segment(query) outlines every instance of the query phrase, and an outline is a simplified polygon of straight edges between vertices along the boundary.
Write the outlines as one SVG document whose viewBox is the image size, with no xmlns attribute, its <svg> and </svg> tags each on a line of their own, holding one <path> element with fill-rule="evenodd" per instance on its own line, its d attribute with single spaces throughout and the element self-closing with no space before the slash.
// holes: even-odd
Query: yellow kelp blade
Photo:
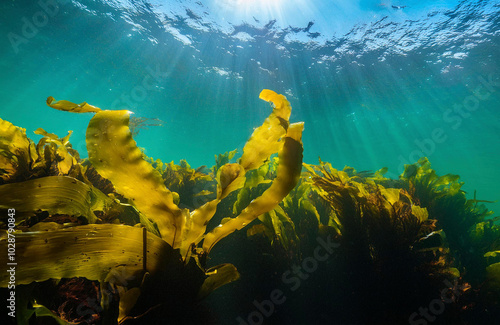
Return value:
<svg viewBox="0 0 500 325">
<path fill-rule="evenodd" d="M 34 144 L 27 138 L 25 129 L 18 127 L 7 121 L 0 119 L 0 178 L 7 180 L 14 177 L 16 173 L 28 172 L 30 163 L 36 160 L 38 156 L 34 147 Z"/>
<path fill-rule="evenodd" d="M 132 268 L 143 269 L 144 258 L 146 257 L 146 270 L 152 273 L 162 270 L 165 261 L 171 249 L 163 240 L 156 236 L 148 233 L 145 242 L 142 228 L 110 224 L 94 224 L 74 227 L 52 231 L 14 233 L 16 241 L 16 284 L 28 284 L 34 281 L 40 282 L 51 278 L 56 279 L 78 277 L 84 277 L 90 280 L 103 281 L 111 270 L 119 266 L 128 266 Z M 9 280 L 9 272 L 0 272 L 0 287 L 7 287 Z M 7 265 L 7 254 L 0 254 L 0 264 Z M 5 234 L 0 240 L 1 247 L 7 247 L 7 237 Z"/>
<path fill-rule="evenodd" d="M 119 313 L 117 321 L 120 325 L 130 313 L 130 312 L 135 305 L 138 299 L 141 294 L 141 288 L 135 287 L 128 290 L 120 289 L 125 292 L 120 292 Z"/>
<path fill-rule="evenodd" d="M 118 111 L 100 111 L 90 121 L 86 135 L 87 148 L 90 161 L 99 174 L 112 182 L 117 192 L 129 199 L 131 203 L 144 215 L 156 223 L 162 238 L 173 247 L 179 246 L 181 241 L 181 233 L 188 211 L 179 209 L 174 203 L 171 191 L 166 188 L 159 172 L 143 158 L 143 154 L 133 139 L 128 125 L 130 112 L 123 110 Z"/>
<path fill-rule="evenodd" d="M 272 112 L 260 127 L 254 130 L 250 138 L 245 145 L 243 150 L 243 154 L 239 162 L 246 171 L 254 169 L 260 166 L 273 154 L 279 151 L 282 145 L 282 141 L 279 141 L 287 132 L 289 118 L 291 113 L 291 107 L 285 96 L 276 93 L 270 90 L 264 89 L 260 94 L 259 98 L 273 103 L 274 107 Z"/>
<path fill-rule="evenodd" d="M 18 127 L 7 121 L 0 119 L 0 145 L 2 150 L 8 150 L 12 152 L 17 149 L 25 151 L 29 151 L 30 145 L 29 140 L 26 135 L 26 130 Z"/>
<path fill-rule="evenodd" d="M 411 205 L 412 213 L 419 221 L 419 222 L 423 222 L 427 220 L 428 218 L 428 212 L 426 208 L 425 207 L 423 208 L 419 206 L 415 205 Z"/>
<path fill-rule="evenodd" d="M 191 213 L 191 214 L 187 221 L 183 230 L 183 238 L 180 250 L 181 256 L 185 256 L 192 244 L 198 244 L 201 240 L 205 232 L 207 224 L 214 215 L 216 211 L 217 206 L 220 201 L 232 192 L 243 187 L 245 180 L 245 172 L 242 166 L 238 164 L 225 164 L 218 170 L 217 177 L 217 198 L 208 202 Z"/>
<path fill-rule="evenodd" d="M 231 233 L 244 227 L 260 215 L 273 209 L 278 205 L 295 186 L 299 180 L 302 164 L 302 154 L 303 150 L 301 138 L 303 127 L 303 123 L 294 123 L 288 128 L 287 135 L 284 140 L 283 146 L 279 153 L 279 164 L 277 170 L 277 176 L 268 189 L 259 197 L 254 200 L 244 209 L 240 215 L 217 227 L 205 236 L 203 247 L 204 252 L 208 254 L 212 248 L 217 242 Z"/>
<path fill-rule="evenodd" d="M 198 293 L 198 299 L 202 299 L 207 296 L 213 291 L 222 286 L 228 283 L 238 280 L 240 276 L 235 266 L 231 264 L 222 264 L 209 269 L 205 272 L 208 276 L 203 283 Z"/>
<path fill-rule="evenodd" d="M 13 208 L 20 212 L 28 212 L 33 213 L 37 211 L 46 211 L 52 214 L 60 214 L 85 217 L 89 223 L 96 223 L 96 217 L 92 210 L 104 210 L 104 207 L 112 204 L 112 200 L 97 189 L 90 186 L 74 178 L 66 176 L 50 176 L 22 182 L 0 185 L 0 207 L 6 209 Z"/>
<path fill-rule="evenodd" d="M 222 200 L 235 190 L 239 189 L 244 186 L 245 182 L 245 171 L 241 165 L 237 164 L 224 164 L 219 170 L 217 174 L 217 184 L 218 182 L 217 191 L 217 199 Z"/>
<path fill-rule="evenodd" d="M 51 97 L 48 97 L 46 101 L 47 105 L 55 109 L 65 111 L 80 113 L 94 112 L 98 112 L 102 110 L 101 109 L 92 105 L 88 104 L 85 102 L 83 102 L 79 104 L 74 103 L 65 100 L 55 101 L 54 97 L 50 96 Z"/>
</svg>

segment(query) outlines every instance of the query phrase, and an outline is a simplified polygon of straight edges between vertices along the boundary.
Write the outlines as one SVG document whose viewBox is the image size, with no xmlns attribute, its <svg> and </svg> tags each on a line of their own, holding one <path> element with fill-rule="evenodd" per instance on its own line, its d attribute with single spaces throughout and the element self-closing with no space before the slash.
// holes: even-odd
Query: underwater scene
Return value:
<svg viewBox="0 0 500 325">
<path fill-rule="evenodd" d="M 22 0 L 0 0 L 0 295 L 3 301 L 0 324 L 229 324 L 240 325 L 275 324 L 500 324 L 500 0 Z"/>
</svg>

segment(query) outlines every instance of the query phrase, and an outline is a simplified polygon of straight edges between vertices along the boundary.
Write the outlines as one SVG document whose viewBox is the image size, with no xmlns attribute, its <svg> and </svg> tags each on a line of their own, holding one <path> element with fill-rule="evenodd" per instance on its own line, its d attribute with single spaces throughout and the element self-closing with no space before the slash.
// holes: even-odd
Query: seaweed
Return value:
<svg viewBox="0 0 500 325">
<path fill-rule="evenodd" d="M 222 154 L 215 155 L 215 164 L 212 168 L 211 171 L 213 176 L 215 176 L 220 168 L 231 161 L 238 151 L 236 148 L 235 150 L 226 152 Z"/>
<path fill-rule="evenodd" d="M 352 313 L 357 314 L 359 323 L 400 323 L 408 321 L 408 316 L 419 307 L 421 300 L 430 298 L 443 280 L 456 278 L 460 276 L 453 263 L 445 236 L 441 236 L 435 220 L 430 219 L 430 214 L 405 188 L 391 187 L 402 183 L 390 181 L 383 176 L 384 169 L 374 173 L 366 171 L 358 172 L 349 166 L 340 171 L 332 167 L 330 163 L 321 162 L 316 166 L 305 164 L 304 187 L 298 197 L 313 203 L 316 211 L 303 205 L 302 210 L 307 209 L 312 216 L 317 214 L 318 236 L 329 234 L 338 241 L 339 247 L 335 253 L 335 263 L 330 265 L 327 272 L 336 274 L 329 282 L 332 290 L 348 290 L 350 294 L 345 304 L 350 307 L 346 310 L 337 310 L 338 316 L 345 321 L 353 322 Z M 316 203 L 317 199 L 311 192 L 319 196 L 326 206 Z M 294 198 L 295 211 L 300 210 L 298 204 L 300 199 Z M 385 306 L 391 306 L 391 312 L 388 316 Z M 377 299 L 373 298 L 373 292 L 377 292 Z"/>
<path fill-rule="evenodd" d="M 13 208 L 19 213 L 29 216 L 41 211 L 47 211 L 53 214 L 60 214 L 80 217 L 84 217 L 88 223 L 94 223 L 98 220 L 93 211 L 105 211 L 114 203 L 111 199 L 95 188 L 68 176 L 48 176 L 41 178 L 15 183 L 7 184 L 0 186 L 0 195 L 2 199 L 0 204 L 0 208 L 6 209 Z M 23 221 L 18 214 L 17 222 Z"/>
<path fill-rule="evenodd" d="M 7 121 L 0 119 L 0 180 L 1 184 L 23 180 L 25 180 L 32 177 L 35 161 L 38 156 L 33 142 L 27 138 L 25 129 L 20 128 Z"/>
<path fill-rule="evenodd" d="M 212 178 L 212 175 L 203 172 L 204 166 L 193 170 L 186 160 L 181 160 L 179 164 L 174 164 L 173 161 L 167 164 L 164 164 L 157 160 L 155 163 L 162 176 L 164 185 L 173 192 L 177 193 L 178 197 L 177 205 L 191 209 L 195 209 L 207 202 L 209 198 L 213 199 L 213 195 L 215 191 L 216 183 L 216 176 Z"/>
<path fill-rule="evenodd" d="M 30 260 L 17 275 L 21 284 L 56 279 L 80 277 L 99 282 L 104 322 L 122 322 L 132 317 L 141 317 L 160 305 L 177 306 L 200 299 L 219 287 L 240 278 L 234 265 L 224 264 L 207 269 L 204 265 L 206 257 L 215 244 L 237 229 L 241 229 L 260 215 L 271 210 L 291 191 L 298 181 L 302 162 L 301 123 L 287 125 L 291 107 L 285 97 L 265 89 L 259 97 L 273 103 L 273 110 L 262 126 L 256 129 L 245 146 L 242 157 L 238 163 L 226 163 L 219 167 L 215 177 L 193 169 L 183 160 L 180 165 L 151 162 L 135 144 L 130 127 L 130 112 L 102 110 L 86 103 L 77 104 L 67 101 L 56 101 L 50 96 L 46 104 L 55 109 L 79 113 L 94 113 L 87 128 L 86 139 L 89 159 L 85 166 L 68 141 L 70 133 L 62 139 L 41 129 L 36 132 L 44 136 L 36 148 L 22 130 L 5 122 L 2 146 L 4 179 L 13 182 L 32 177 L 38 163 L 46 173 L 36 173 L 36 180 L 1 186 L 6 191 L 16 190 L 35 199 L 27 205 L 19 205 L 20 210 L 35 211 L 46 210 L 51 214 L 62 213 L 69 216 L 84 216 L 89 225 L 63 225 L 47 222 L 32 231 L 16 233 L 18 249 L 23 257 Z M 246 172 L 259 167 L 276 151 L 280 151 L 276 177 L 269 189 L 249 204 L 239 216 L 228 221 L 205 234 L 208 222 L 215 214 L 218 204 L 231 193 L 244 186 Z M 215 198 L 191 209 L 178 206 L 180 195 L 190 198 L 211 194 L 207 189 L 194 193 L 194 186 L 204 182 L 210 187 L 216 181 Z M 98 219 L 94 214 L 95 210 L 105 209 L 116 204 L 120 207 L 112 212 L 119 217 Z M 125 220 L 140 222 L 135 227 L 119 224 Z M 176 297 L 171 295 L 181 284 L 185 290 Z M 2 203 L 10 208 L 16 201 L 12 198 Z M 152 293 L 157 298 L 155 307 L 148 298 Z M 2 275 L 0 282 L 3 287 L 9 281 Z M 131 207 L 137 216 L 131 216 L 125 207 Z M 104 219 L 114 223 L 94 224 Z M 52 173 L 58 178 L 42 177 Z M 102 193 L 90 180 L 107 193 Z M 179 193 L 174 192 L 169 188 L 175 188 Z"/>
<path fill-rule="evenodd" d="M 84 182 L 88 182 L 84 176 L 86 169 L 80 164 L 81 160 L 77 151 L 73 149 L 69 141 L 72 131 L 69 131 L 65 137 L 61 138 L 40 128 L 34 133 L 43 136 L 36 145 L 32 140 L 27 137 L 24 129 L 17 127 L 6 121 L 0 119 L 0 184 L 24 181 L 26 180 L 48 176 L 70 176 Z"/>
<path fill-rule="evenodd" d="M 71 130 L 63 138 L 39 128 L 34 132 L 42 137 L 37 145 L 27 137 L 25 130 L 0 119 L 0 209 L 16 208 L 16 249 L 24 264 L 16 274 L 20 290 L 19 302 L 20 319 L 26 322 L 51 317 L 57 322 L 118 323 L 137 321 L 156 324 L 161 320 L 186 321 L 195 310 L 195 304 L 222 286 L 239 279 L 240 273 L 233 264 L 209 265 L 209 255 L 216 247 L 229 246 L 226 237 L 238 230 L 248 229 L 237 237 L 251 246 L 247 252 L 273 257 L 266 270 L 255 270 L 272 277 L 287 269 L 296 271 L 314 256 L 319 243 L 333 240 L 341 244 L 328 255 L 317 275 L 310 277 L 310 285 L 299 293 L 290 292 L 286 315 L 290 321 L 324 321 L 325 314 L 335 316 L 340 323 L 402 323 L 426 301 L 431 301 L 447 281 L 454 281 L 453 290 L 457 297 L 439 320 L 445 323 L 465 319 L 473 320 L 488 310 L 489 320 L 498 316 L 500 293 L 500 229 L 484 204 L 490 201 L 468 198 L 457 175 L 437 176 L 426 157 L 406 167 L 399 179 L 386 178 L 387 167 L 373 171 L 359 171 L 347 166 L 339 170 L 320 160 L 318 165 L 302 164 L 302 123 L 289 123 L 291 108 L 285 97 L 269 90 L 263 90 L 259 98 L 271 103 L 272 112 L 262 125 L 254 130 L 244 147 L 241 158 L 235 162 L 236 150 L 216 155 L 214 167 L 193 168 L 185 161 L 167 163 L 147 157 L 133 138 L 140 128 L 160 121 L 132 118 L 131 112 L 103 110 L 84 102 L 80 104 L 48 98 L 47 103 L 51 108 L 71 112 L 93 114 L 86 132 L 88 159 L 84 161 L 70 143 Z M 73 305 L 54 304 L 47 296 L 53 293 L 66 295 Z M 91 310 L 84 320 L 73 311 L 76 302 Z M 295 319 L 294 306 L 300 306 L 302 311 L 309 318 Z M 0 275 L 0 286 L 6 287 L 7 273 Z M 96 298 L 96 304 L 88 305 L 88 300 Z M 8 237 L 2 234 L 0 242 L 6 242 Z"/>
<path fill-rule="evenodd" d="M 438 176 L 430 166 L 428 159 L 424 157 L 414 164 L 405 166 L 405 170 L 401 176 L 405 188 L 417 202 L 428 210 L 430 218 L 437 220 L 437 226 L 443 229 L 446 234 L 448 242 L 457 262 L 467 281 L 477 284 L 483 281 L 485 275 L 486 261 L 483 255 L 491 249 L 487 243 L 493 241 L 495 236 L 490 237 L 485 243 L 484 232 L 475 231 L 481 223 L 486 221 L 486 218 L 493 213 L 476 199 L 467 199 L 466 194 L 461 188 L 465 183 L 461 182 L 458 175 L 449 175 Z M 492 225 L 488 222 L 481 227 L 486 227 L 486 233 Z"/>
</svg>

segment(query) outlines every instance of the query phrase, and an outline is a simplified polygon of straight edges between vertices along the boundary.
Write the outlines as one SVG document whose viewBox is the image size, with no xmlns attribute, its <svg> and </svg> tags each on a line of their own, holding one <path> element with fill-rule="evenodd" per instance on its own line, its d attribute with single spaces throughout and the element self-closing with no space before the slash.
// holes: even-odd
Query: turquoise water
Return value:
<svg viewBox="0 0 500 325">
<path fill-rule="evenodd" d="M 500 1 L 325 1 L 212 0 L 208 1 L 80 1 L 60 0 L 24 1 L 2 0 L 0 4 L 0 117 L 26 129 L 29 137 L 39 140 L 33 131 L 40 127 L 61 137 L 72 129 L 71 144 L 86 157 L 85 131 L 92 114 L 72 114 L 51 109 L 44 103 L 48 96 L 79 103 L 84 101 L 104 109 L 126 109 L 134 112 L 134 116 L 161 120 L 163 124 L 141 129 L 135 139 L 148 156 L 167 162 L 186 159 L 193 168 L 203 165 L 213 166 L 215 154 L 242 148 L 252 132 L 270 113 L 270 105 L 257 97 L 265 87 L 286 95 L 293 108 L 291 122 L 304 121 L 304 162 L 316 164 L 319 157 L 340 169 L 347 165 L 362 171 L 389 167 L 388 176 L 397 178 L 405 164 L 416 162 L 421 156 L 427 156 L 438 174 L 459 174 L 470 199 L 476 193 L 480 200 L 500 201 Z M 235 263 L 242 274 L 241 285 L 223 287 L 207 299 L 214 313 L 229 324 L 252 311 L 253 298 L 267 299 L 276 283 L 258 285 L 259 273 L 252 273 L 252 261 L 272 260 L 267 256 L 257 256 L 252 247 L 227 247 L 225 253 L 234 257 L 235 262 L 215 252 L 212 261 Z M 298 299 L 287 304 L 287 310 L 317 310 Z M 314 297 L 318 288 L 308 284 L 295 296 Z M 487 206 L 499 216 L 500 206 L 498 202 Z M 261 276 L 273 277 L 268 270 L 259 270 Z M 277 319 L 289 320 L 277 312 Z M 344 301 L 340 293 L 336 301 Z"/>
<path fill-rule="evenodd" d="M 136 139 L 149 156 L 167 161 L 185 159 L 193 166 L 213 165 L 213 155 L 242 147 L 252 131 L 269 114 L 269 105 L 257 99 L 261 89 L 268 88 L 286 95 L 293 107 L 293 121 L 305 121 L 304 144 L 304 162 L 316 163 L 318 156 L 339 168 L 348 165 L 360 170 L 376 170 L 387 165 L 392 177 L 399 175 L 404 163 L 413 163 L 422 155 L 428 156 L 437 173 L 458 173 L 466 184 L 464 189 L 486 200 L 499 200 L 500 157 L 499 66 L 498 1 L 457 1 L 388 3 L 340 1 L 330 7 L 325 0 L 314 4 L 298 1 L 295 6 L 255 1 L 198 1 L 58 1 L 56 9 L 49 1 L 38 3 L 30 1 L 3 1 L 1 5 L 1 55 L 1 117 L 27 129 L 30 136 L 38 126 L 61 136 L 73 129 L 72 144 L 85 156 L 84 132 L 90 116 L 69 114 L 52 110 L 45 106 L 46 96 L 78 102 L 86 101 L 102 108 L 124 108 L 134 112 L 135 116 L 162 119 L 164 125 L 142 130 Z M 465 101 L 471 111 L 452 111 Z M 493 86 L 483 86 L 488 77 L 494 79 Z M 482 99 L 470 96 L 477 90 Z M 489 206 L 498 212 L 500 204 Z M 394 6 L 408 6 L 397 10 Z"/>
</svg>

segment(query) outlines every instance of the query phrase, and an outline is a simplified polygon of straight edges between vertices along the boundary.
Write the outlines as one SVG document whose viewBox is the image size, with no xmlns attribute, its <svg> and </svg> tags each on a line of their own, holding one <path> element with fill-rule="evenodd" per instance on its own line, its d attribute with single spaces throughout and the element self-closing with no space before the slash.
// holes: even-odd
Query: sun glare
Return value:
<svg viewBox="0 0 500 325">
<path fill-rule="evenodd" d="M 276 20 L 284 25 L 292 22 L 297 19 L 303 18 L 302 16 L 306 13 L 310 13 L 310 9 L 308 3 L 304 0 L 221 0 L 216 0 L 219 7 L 224 11 L 240 21 L 253 22 L 255 21 L 265 23 L 269 22 L 271 20 Z"/>
</svg>

